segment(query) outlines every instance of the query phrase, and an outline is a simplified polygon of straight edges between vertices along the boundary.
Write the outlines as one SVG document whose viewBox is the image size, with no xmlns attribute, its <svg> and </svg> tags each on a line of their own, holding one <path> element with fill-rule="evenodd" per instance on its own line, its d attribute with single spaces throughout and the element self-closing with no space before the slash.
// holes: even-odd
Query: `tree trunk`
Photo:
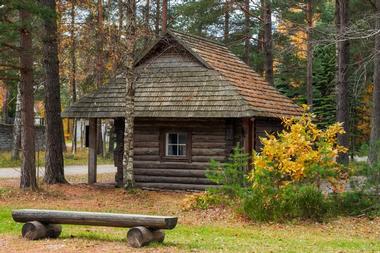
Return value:
<svg viewBox="0 0 380 253">
<path fill-rule="evenodd" d="M 243 59 L 246 64 L 250 65 L 250 41 L 251 37 L 250 28 L 250 0 L 244 0 L 244 16 L 245 14 L 244 27 L 245 31 L 244 34 L 245 38 L 244 43 L 244 48 Z"/>
<path fill-rule="evenodd" d="M 103 19 L 104 21 L 103 12 L 102 0 L 98 0 L 97 6 L 97 10 L 98 14 L 97 17 L 98 21 L 97 26 L 97 54 L 96 75 L 96 82 L 97 88 L 99 88 L 103 85 L 104 73 L 104 59 L 103 52 L 104 34 Z M 102 155 L 103 151 L 103 141 L 101 128 L 102 124 L 100 118 L 97 122 L 97 153 Z"/>
<path fill-rule="evenodd" d="M 271 9 L 271 5 L 270 0 L 261 0 L 263 12 L 263 39 L 264 39 L 263 43 L 264 63 L 264 76 L 267 81 L 270 85 L 273 85 L 273 53 L 272 28 Z"/>
<path fill-rule="evenodd" d="M 45 167 L 45 172 L 44 181 L 49 184 L 63 183 L 67 182 L 64 177 L 64 172 L 63 149 L 61 140 L 63 135 L 63 127 L 60 114 L 61 112 L 60 87 L 58 52 L 57 34 L 56 13 L 56 5 L 55 0 L 41 0 L 44 6 L 54 13 L 54 16 L 45 18 L 44 23 L 43 48 L 43 63 L 46 77 L 45 86 L 45 102 L 46 124 L 46 144 Z"/>
<path fill-rule="evenodd" d="M 21 134 L 23 158 L 21 169 L 21 173 L 20 188 L 25 189 L 29 188 L 33 190 L 37 189 L 36 171 L 35 162 L 35 141 L 34 118 L 33 72 L 32 35 L 30 30 L 31 18 L 31 14 L 25 10 L 20 10 L 20 19 L 21 23 L 20 34 L 20 63 L 21 67 L 20 76 L 20 91 L 22 104 L 21 109 L 22 127 Z"/>
<path fill-rule="evenodd" d="M 349 41 L 345 37 L 345 32 L 348 25 L 348 1 L 344 0 L 336 0 L 336 25 L 338 38 L 337 45 L 337 85 L 336 89 L 337 93 L 337 113 L 337 121 L 343 123 L 343 126 L 346 133 L 338 136 L 338 143 L 343 146 L 349 148 L 349 110 L 348 91 L 349 87 L 348 80 L 349 49 Z M 338 160 L 344 164 L 348 164 L 349 160 L 348 153 L 343 153 L 345 154 L 340 154 Z"/>
<path fill-rule="evenodd" d="M 117 3 L 119 10 L 119 34 L 120 32 L 119 36 L 121 35 L 121 31 L 123 30 L 124 12 L 124 5 L 123 0 L 118 0 Z"/>
<path fill-rule="evenodd" d="M 117 172 L 115 176 L 115 182 L 117 187 L 122 187 L 123 185 L 123 162 L 124 144 L 124 140 L 125 122 L 124 118 L 115 118 L 114 121 L 114 126 L 116 137 L 116 147 L 114 151 L 114 161 L 115 165 L 117 168 Z"/>
<path fill-rule="evenodd" d="M 134 125 L 134 106 L 135 84 L 134 61 L 135 44 L 136 16 L 136 5 L 135 0 L 128 0 L 127 17 L 128 26 L 126 41 L 127 45 L 126 52 L 127 59 L 126 64 L 126 71 L 127 75 L 126 80 L 126 110 L 125 125 L 124 144 L 123 167 L 123 183 L 125 188 L 133 188 L 135 183 L 134 181 L 133 168 L 133 157 L 134 151 L 133 147 Z"/>
<path fill-rule="evenodd" d="M 8 104 L 9 92 L 7 88 L 5 86 L 4 92 L 3 103 L 2 107 L 3 121 L 6 124 L 8 124 Z"/>
<path fill-rule="evenodd" d="M 76 63 L 76 55 L 75 57 L 76 49 L 75 28 L 75 2 L 76 1 L 72 0 L 71 5 L 71 25 L 70 29 L 71 45 L 71 50 L 70 54 L 71 62 L 71 73 L 70 80 L 72 92 L 72 104 L 76 102 L 76 68 L 77 70 Z M 72 153 L 75 154 L 77 149 L 77 122 L 75 118 L 73 119 L 72 140 Z"/>
<path fill-rule="evenodd" d="M 146 0 L 146 2 L 144 10 L 144 23 L 147 31 L 151 30 L 150 29 L 150 24 L 149 26 L 150 20 L 150 0 Z"/>
<path fill-rule="evenodd" d="M 227 43 L 229 39 L 229 35 L 230 29 L 229 30 L 230 22 L 230 4 L 229 0 L 226 0 L 224 4 L 224 43 Z"/>
<path fill-rule="evenodd" d="M 115 139 L 115 123 L 113 122 L 110 127 L 109 137 L 108 154 L 112 155 L 114 151 Z"/>
<path fill-rule="evenodd" d="M 375 47 L 374 70 L 374 80 L 373 103 L 373 107 L 371 121 L 370 149 L 368 160 L 369 164 L 373 165 L 380 162 L 379 160 L 380 152 L 380 34 L 375 35 Z M 380 17 L 379 19 L 380 11 L 380 0 L 376 0 L 376 11 L 378 18 L 376 18 L 376 29 L 380 29 Z"/>
<path fill-rule="evenodd" d="M 163 0 L 162 3 L 162 32 L 163 34 L 166 33 L 167 29 L 167 0 Z"/>
<path fill-rule="evenodd" d="M 160 19 L 160 0 L 156 0 L 156 15 L 155 20 L 156 18 L 155 23 L 155 32 L 157 38 L 159 35 Z"/>
<path fill-rule="evenodd" d="M 21 148 L 21 103 L 22 103 L 21 99 L 20 84 L 18 84 L 17 87 L 16 105 L 14 122 L 13 129 L 13 142 L 11 154 L 11 159 L 14 160 L 18 160 L 20 159 L 19 155 L 19 151 Z"/>
<path fill-rule="evenodd" d="M 313 11 L 312 0 L 308 0 L 307 2 L 306 11 L 307 31 L 306 29 L 307 45 L 307 69 L 306 86 L 306 90 L 307 104 L 308 104 L 310 108 L 312 108 L 313 102 L 313 79 L 312 75 L 313 69 L 313 50 L 312 39 L 313 17 Z"/>
</svg>

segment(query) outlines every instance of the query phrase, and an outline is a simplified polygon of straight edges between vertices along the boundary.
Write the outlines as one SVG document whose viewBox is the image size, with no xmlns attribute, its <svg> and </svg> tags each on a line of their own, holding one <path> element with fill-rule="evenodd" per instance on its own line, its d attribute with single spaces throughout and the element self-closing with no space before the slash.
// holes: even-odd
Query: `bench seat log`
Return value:
<svg viewBox="0 0 380 253">
<path fill-rule="evenodd" d="M 38 221 L 45 224 L 61 224 L 84 225 L 98 226 L 121 227 L 127 227 L 129 228 L 141 226 L 152 229 L 173 229 L 177 223 L 177 217 L 167 216 L 155 216 L 145 215 L 129 214 L 107 213 L 86 212 L 68 211 L 45 210 L 33 209 L 12 210 L 12 216 L 15 221 L 18 222 L 24 223 L 32 221 Z"/>
</svg>

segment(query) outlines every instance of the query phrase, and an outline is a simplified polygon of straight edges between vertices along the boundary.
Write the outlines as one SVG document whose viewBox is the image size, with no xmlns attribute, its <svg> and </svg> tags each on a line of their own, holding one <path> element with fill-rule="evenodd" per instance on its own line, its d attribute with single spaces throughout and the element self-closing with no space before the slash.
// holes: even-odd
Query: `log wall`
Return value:
<svg viewBox="0 0 380 253">
<path fill-rule="evenodd" d="M 222 162 L 226 160 L 236 145 L 244 145 L 244 132 L 242 119 L 237 118 L 221 119 L 176 119 L 170 118 L 166 119 L 154 118 L 137 118 L 135 122 L 134 151 L 134 170 L 136 183 L 138 187 L 147 188 L 158 188 L 178 190 L 203 190 L 209 187 L 216 187 L 213 183 L 208 180 L 205 174 L 211 159 Z M 164 148 L 162 135 L 168 130 L 179 131 L 187 131 L 191 136 L 191 151 L 190 157 L 180 160 L 168 160 L 163 156 Z M 253 124 L 253 147 L 259 152 L 262 146 L 258 137 L 265 136 L 265 132 L 273 133 L 282 130 L 281 121 L 268 118 L 256 118 Z"/>
<path fill-rule="evenodd" d="M 226 119 L 192 119 L 188 120 L 184 119 L 180 120 L 164 119 L 136 119 L 135 126 L 134 149 L 134 164 L 135 178 L 137 186 L 145 188 L 161 188 L 185 190 L 201 190 L 214 185 L 206 178 L 205 173 L 209 165 L 210 160 L 224 161 L 232 145 L 231 137 L 226 141 Z M 160 144 L 162 133 L 168 130 L 188 131 L 191 136 L 191 153 L 189 159 L 179 160 L 168 160 L 162 155 L 164 146 Z"/>
<path fill-rule="evenodd" d="M 260 137 L 264 137 L 266 136 L 266 132 L 271 134 L 275 134 L 283 129 L 282 123 L 281 125 L 281 120 L 269 118 L 256 118 L 255 121 L 254 125 L 255 131 L 255 138 L 254 147 L 256 151 L 260 151 L 262 147 L 262 144 L 260 140 Z"/>
</svg>

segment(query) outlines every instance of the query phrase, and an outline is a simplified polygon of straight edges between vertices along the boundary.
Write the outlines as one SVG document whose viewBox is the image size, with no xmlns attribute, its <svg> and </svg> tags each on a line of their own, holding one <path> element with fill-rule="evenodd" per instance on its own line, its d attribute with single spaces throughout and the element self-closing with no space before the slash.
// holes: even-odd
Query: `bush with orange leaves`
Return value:
<svg viewBox="0 0 380 253">
<path fill-rule="evenodd" d="M 303 116 L 283 119 L 284 130 L 276 135 L 272 134 L 267 134 L 266 138 L 261 138 L 263 147 L 260 153 L 253 153 L 253 169 L 249 177 L 252 183 L 254 188 L 268 183 L 275 187 L 280 188 L 290 183 L 310 183 L 314 184 L 318 187 L 322 179 L 327 179 L 333 186 L 336 191 L 341 189 L 339 182 L 344 174 L 342 166 L 337 163 L 336 159 L 339 153 L 347 152 L 346 148 L 337 144 L 337 135 L 345 133 L 341 123 L 336 123 L 323 130 L 317 128 L 317 125 L 313 122 L 314 116 L 308 109 L 305 105 Z"/>
</svg>

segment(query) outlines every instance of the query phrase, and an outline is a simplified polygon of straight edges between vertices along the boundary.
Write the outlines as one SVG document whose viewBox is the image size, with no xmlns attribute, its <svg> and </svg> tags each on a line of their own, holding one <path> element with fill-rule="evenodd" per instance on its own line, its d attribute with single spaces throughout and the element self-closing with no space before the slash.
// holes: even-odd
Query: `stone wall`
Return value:
<svg viewBox="0 0 380 253">
<path fill-rule="evenodd" d="M 12 149 L 13 135 L 13 125 L 5 124 L 0 124 L 0 150 L 3 151 L 9 151 Z M 45 134 L 44 136 L 45 127 L 43 126 L 37 126 L 35 127 L 36 133 L 35 131 L 36 137 L 36 149 L 43 150 L 45 145 Z"/>
</svg>

